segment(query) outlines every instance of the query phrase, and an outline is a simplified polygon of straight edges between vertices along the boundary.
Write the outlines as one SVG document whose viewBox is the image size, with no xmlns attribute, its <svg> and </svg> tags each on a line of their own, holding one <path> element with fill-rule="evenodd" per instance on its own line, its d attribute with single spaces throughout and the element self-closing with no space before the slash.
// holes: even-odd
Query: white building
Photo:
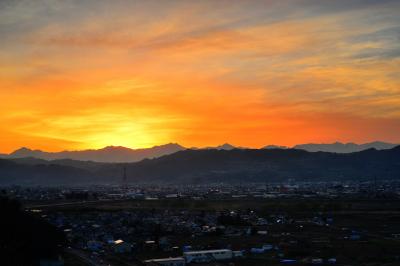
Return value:
<svg viewBox="0 0 400 266">
<path fill-rule="evenodd" d="M 175 258 L 169 258 L 153 259 L 147 260 L 146 259 L 145 264 L 150 266 L 154 265 L 167 266 L 185 266 L 186 264 L 185 259 L 182 257 L 177 257 Z"/>
<path fill-rule="evenodd" d="M 228 249 L 221 249 L 217 250 L 193 251 L 183 252 L 183 257 L 185 258 L 187 263 L 195 262 L 199 263 L 204 262 L 218 261 L 225 260 L 229 260 L 233 258 L 233 254 L 232 250 Z"/>
</svg>

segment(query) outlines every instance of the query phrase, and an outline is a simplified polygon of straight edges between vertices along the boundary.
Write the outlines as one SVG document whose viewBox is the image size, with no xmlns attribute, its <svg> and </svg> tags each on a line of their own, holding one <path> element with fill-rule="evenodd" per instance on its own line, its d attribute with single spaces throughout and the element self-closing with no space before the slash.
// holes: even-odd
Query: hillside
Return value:
<svg viewBox="0 0 400 266">
<path fill-rule="evenodd" d="M 153 159 L 146 159 L 140 162 L 126 164 L 85 162 L 69 160 L 44 161 L 29 159 L 0 160 L 0 184 L 43 185 L 62 185 L 120 183 L 124 166 L 127 170 L 128 182 L 135 183 L 199 183 L 222 182 L 259 182 L 284 181 L 291 179 L 309 181 L 346 180 L 387 179 L 395 179 L 400 178 L 400 146 L 391 149 L 378 151 L 379 150 L 371 149 L 360 152 L 344 154 L 320 152 L 313 153 L 302 150 L 287 149 L 283 150 L 278 149 L 268 150 L 244 149 L 222 150 L 211 149 L 203 150 L 186 150 Z"/>
<path fill-rule="evenodd" d="M 255 182 L 280 181 L 290 179 L 314 181 L 335 180 L 354 180 L 379 178 L 384 179 L 400 178 L 400 147 L 392 149 L 380 151 L 373 149 L 355 153 L 345 154 L 328 153 L 322 152 L 313 153 L 301 150 L 233 150 L 229 151 L 205 150 L 197 151 L 189 150 L 152 160 L 145 160 L 139 163 L 129 165 L 128 169 L 130 180 L 139 182 L 145 180 L 164 182 L 182 182 L 193 183 L 216 182 Z"/>
<path fill-rule="evenodd" d="M 373 148 L 379 150 L 390 149 L 395 147 L 399 144 L 388 143 L 379 141 L 367 143 L 362 144 L 350 143 L 344 143 L 338 142 L 327 144 L 317 144 L 313 143 L 296 145 L 292 148 L 297 149 L 301 149 L 312 152 L 316 152 L 321 151 L 326 152 L 345 153 L 349 153 L 361 151 Z"/>
</svg>

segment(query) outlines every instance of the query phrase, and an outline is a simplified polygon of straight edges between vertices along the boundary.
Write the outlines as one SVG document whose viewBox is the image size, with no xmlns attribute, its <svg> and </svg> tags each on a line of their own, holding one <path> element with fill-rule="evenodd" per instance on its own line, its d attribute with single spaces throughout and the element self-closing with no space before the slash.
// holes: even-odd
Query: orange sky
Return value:
<svg viewBox="0 0 400 266">
<path fill-rule="evenodd" d="M 327 142 L 342 141 L 365 142 L 379 140 L 400 143 L 400 36 L 399 1 L 344 0 L 340 1 L 301 0 L 263 1 L 163 1 L 154 1 L 48 1 L 5 1 L 0 3 L 0 152 L 9 152 L 23 146 L 51 151 L 70 149 L 100 148 L 109 145 L 118 145 L 136 148 L 174 142 L 188 147 L 216 145 L 227 142 L 240 146 L 259 147 L 269 144 L 288 145 L 309 142 Z"/>
</svg>

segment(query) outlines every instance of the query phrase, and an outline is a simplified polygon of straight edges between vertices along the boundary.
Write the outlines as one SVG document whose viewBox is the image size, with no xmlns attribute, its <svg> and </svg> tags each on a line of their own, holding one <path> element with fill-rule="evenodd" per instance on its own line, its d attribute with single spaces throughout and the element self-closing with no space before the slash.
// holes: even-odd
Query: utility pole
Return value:
<svg viewBox="0 0 400 266">
<path fill-rule="evenodd" d="M 127 188 L 127 178 L 126 165 L 123 166 L 123 171 L 122 184 L 122 188 L 126 190 Z"/>
</svg>

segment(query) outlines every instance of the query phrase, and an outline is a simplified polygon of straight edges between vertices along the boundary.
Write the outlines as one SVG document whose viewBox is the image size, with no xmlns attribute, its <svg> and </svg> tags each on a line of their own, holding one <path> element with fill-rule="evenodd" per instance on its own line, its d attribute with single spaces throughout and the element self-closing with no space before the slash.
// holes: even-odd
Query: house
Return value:
<svg viewBox="0 0 400 266">
<path fill-rule="evenodd" d="M 112 243 L 113 247 L 115 253 L 130 253 L 132 249 L 131 250 L 131 245 L 129 243 L 125 242 L 122 240 L 117 240 Z"/>
<path fill-rule="evenodd" d="M 358 234 L 354 234 L 350 235 L 349 239 L 352 240 L 360 240 L 361 238 L 362 237 Z"/>
<path fill-rule="evenodd" d="M 328 264 L 336 264 L 336 260 L 337 262 L 336 258 L 329 258 L 328 260 Z"/>
<path fill-rule="evenodd" d="M 237 251 L 233 251 L 233 258 L 237 259 L 244 258 L 244 250 L 241 250 Z"/>
<path fill-rule="evenodd" d="M 256 254 L 261 254 L 265 252 L 265 249 L 261 248 L 251 248 L 250 251 L 251 253 Z"/>
<path fill-rule="evenodd" d="M 152 259 L 144 261 L 145 265 L 151 266 L 155 265 L 168 266 L 185 266 L 186 264 L 186 262 L 184 258 L 182 257 L 178 257 L 174 258 L 170 258 Z"/>
<path fill-rule="evenodd" d="M 214 250 L 194 251 L 183 252 L 183 257 L 185 258 L 187 263 L 195 262 L 199 263 L 204 262 L 218 261 L 225 260 L 229 260 L 233 258 L 233 254 L 232 250 L 228 249 L 217 249 L 219 250 Z"/>
<path fill-rule="evenodd" d="M 284 259 L 280 261 L 282 264 L 296 264 L 297 262 L 297 260 L 291 259 Z"/>
<path fill-rule="evenodd" d="M 255 247 L 250 249 L 250 252 L 254 254 L 260 254 L 265 252 L 268 251 L 272 250 L 274 247 L 273 245 L 269 244 L 264 244 L 261 248 Z"/>
<path fill-rule="evenodd" d="M 313 258 L 311 261 L 312 264 L 315 265 L 323 264 L 323 259 L 321 258 Z"/>
<path fill-rule="evenodd" d="M 144 245 L 145 249 L 150 250 L 155 250 L 157 247 L 157 243 L 153 240 L 148 240 L 144 242 Z"/>
</svg>

